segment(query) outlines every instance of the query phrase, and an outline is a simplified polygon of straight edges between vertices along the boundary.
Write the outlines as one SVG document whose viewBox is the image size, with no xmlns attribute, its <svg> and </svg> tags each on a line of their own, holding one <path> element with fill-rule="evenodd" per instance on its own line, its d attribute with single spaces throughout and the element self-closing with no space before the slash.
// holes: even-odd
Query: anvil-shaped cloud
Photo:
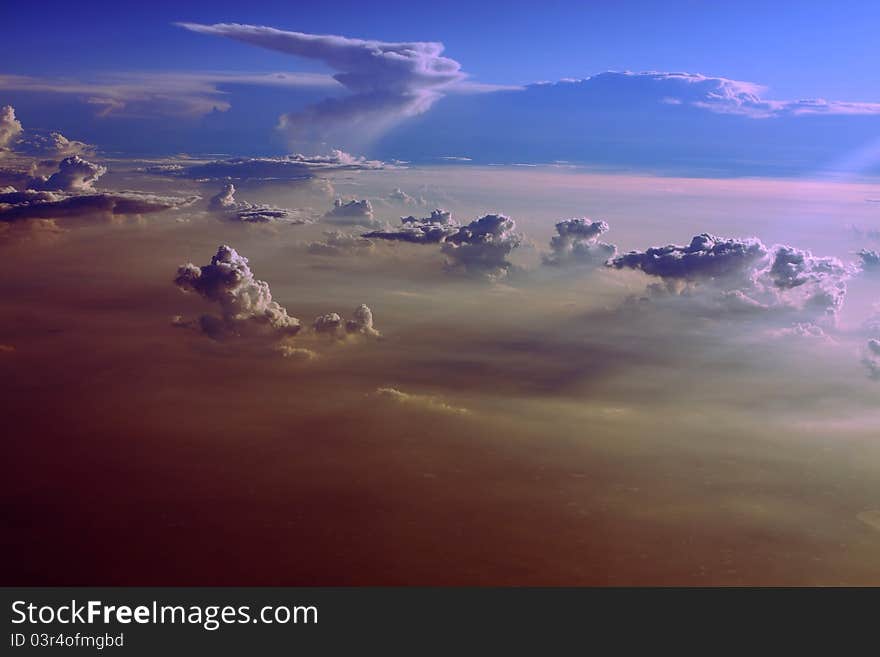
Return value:
<svg viewBox="0 0 880 657">
<path fill-rule="evenodd" d="M 333 77 L 353 94 L 342 98 L 327 98 L 301 112 L 282 115 L 280 124 L 294 140 L 301 142 L 323 142 L 331 139 L 351 143 L 356 134 L 360 141 L 372 139 L 400 119 L 425 112 L 441 96 L 445 88 L 465 77 L 457 61 L 442 56 L 444 45 L 436 42 L 409 42 L 397 43 L 286 31 L 269 27 L 235 24 L 213 24 L 177 23 L 182 27 L 195 32 L 216 35 L 288 54 L 320 61 L 338 71 Z"/>
</svg>

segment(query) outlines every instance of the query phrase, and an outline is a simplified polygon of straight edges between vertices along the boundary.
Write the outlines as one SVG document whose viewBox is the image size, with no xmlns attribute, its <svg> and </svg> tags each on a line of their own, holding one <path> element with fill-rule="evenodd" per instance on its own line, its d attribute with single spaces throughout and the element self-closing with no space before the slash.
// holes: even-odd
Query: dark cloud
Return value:
<svg viewBox="0 0 880 657">
<path fill-rule="evenodd" d="M 135 216 L 182 208 L 197 202 L 198 197 L 169 197 L 140 192 L 127 191 L 117 192 L 72 192 L 27 190 L 23 191 L 10 191 L 7 187 L 5 191 L 0 190 L 0 222 L 12 222 L 31 219 L 75 219 L 91 217 Z"/>
<path fill-rule="evenodd" d="M 616 257 L 609 262 L 609 266 L 619 269 L 627 268 L 640 270 L 647 274 L 665 279 L 679 279 L 687 281 L 730 278 L 741 279 L 750 275 L 754 268 L 755 264 L 766 258 L 768 251 L 761 241 L 754 238 L 742 240 L 736 239 L 726 239 L 703 233 L 693 238 L 688 246 L 670 245 L 650 248 L 643 252 L 633 251 Z"/>
<path fill-rule="evenodd" d="M 279 52 L 320 61 L 338 72 L 333 77 L 352 94 L 341 98 L 328 98 L 300 112 L 283 115 L 280 124 L 296 141 L 321 142 L 331 140 L 367 140 L 401 119 L 422 113 L 441 97 L 445 89 L 464 78 L 459 63 L 442 55 L 443 44 L 431 42 L 410 42 L 396 43 L 285 31 L 269 27 L 234 24 L 209 25 L 181 23 L 182 27 L 200 33 L 222 36 Z"/>
<path fill-rule="evenodd" d="M 643 252 L 633 251 L 608 261 L 608 267 L 636 269 L 662 280 L 666 287 L 649 286 L 649 292 L 683 294 L 709 301 L 713 307 L 737 312 L 770 310 L 801 314 L 806 319 L 834 323 L 847 293 L 847 282 L 857 269 L 844 264 L 837 258 L 813 256 L 811 252 L 785 245 L 778 245 L 768 248 L 758 238 L 726 239 L 704 233 L 694 237 L 689 246 L 670 245 L 650 248 Z"/>
<path fill-rule="evenodd" d="M 855 254 L 859 257 L 862 270 L 866 272 L 876 272 L 880 271 L 880 252 L 873 250 L 861 249 Z"/>
<path fill-rule="evenodd" d="M 515 231 L 516 225 L 514 220 L 502 214 L 489 214 L 473 221 L 445 239 L 442 244 L 442 250 L 448 259 L 448 264 L 451 269 L 460 269 L 466 272 L 497 277 L 506 275 L 512 265 L 507 259 L 511 252 L 522 243 L 522 235 Z"/>
<path fill-rule="evenodd" d="M 450 212 L 442 209 L 432 210 L 430 217 L 418 219 L 414 216 L 402 217 L 400 221 L 402 225 L 395 230 L 383 230 L 366 233 L 362 237 L 396 241 L 401 241 L 413 243 L 430 244 L 443 242 L 447 238 L 457 233 L 460 227 L 453 219 Z"/>
<path fill-rule="evenodd" d="M 293 181 L 311 179 L 316 173 L 345 171 L 376 170 L 392 166 L 382 162 L 354 156 L 339 150 L 333 150 L 330 155 L 319 155 L 309 156 L 298 154 L 276 157 L 243 157 L 187 164 L 178 162 L 151 166 L 143 169 L 144 173 L 206 181 Z"/>
<path fill-rule="evenodd" d="M 543 257 L 543 264 L 553 266 L 580 265 L 595 267 L 605 264 L 609 259 L 616 255 L 617 250 L 615 245 L 599 241 L 599 237 L 610 229 L 606 221 L 595 221 L 585 218 L 574 218 L 561 221 L 556 224 L 557 235 L 552 238 L 550 243 L 551 253 Z"/>
<path fill-rule="evenodd" d="M 232 220 L 247 223 L 270 223 L 305 224 L 310 222 L 302 210 L 281 208 L 273 206 L 236 201 L 234 197 L 236 191 L 233 183 L 227 183 L 219 194 L 211 198 L 209 206 L 212 211 L 223 215 Z"/>
</svg>

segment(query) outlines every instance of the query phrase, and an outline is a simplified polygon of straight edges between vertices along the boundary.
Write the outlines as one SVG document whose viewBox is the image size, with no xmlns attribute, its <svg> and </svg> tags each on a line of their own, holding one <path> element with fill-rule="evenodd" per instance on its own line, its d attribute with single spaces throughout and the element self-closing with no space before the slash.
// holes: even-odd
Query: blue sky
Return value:
<svg viewBox="0 0 880 657">
<path fill-rule="evenodd" d="M 60 131 L 110 152 L 134 154 L 209 153 L 256 155 L 339 148 L 372 156 L 434 161 L 443 156 L 468 156 L 481 163 L 570 161 L 605 166 L 726 175 L 817 174 L 841 162 L 859 162 L 859 171 L 876 168 L 880 155 L 880 81 L 873 30 L 880 22 L 880 3 L 754 2 L 707 3 L 685 2 L 353 2 L 215 2 L 87 3 L 80 5 L 52 2 L 19 7 L 0 47 L 0 105 L 13 105 L 27 128 Z M 443 42 L 446 52 L 416 55 L 402 71 L 386 60 L 378 71 L 363 50 L 326 57 L 273 42 L 271 38 L 208 28 L 183 29 L 177 20 L 207 26 L 221 21 L 383 42 Z M 268 84 L 252 75 L 280 72 L 321 74 L 328 83 Z M 528 90 L 473 93 L 460 86 L 458 68 L 472 81 L 489 85 L 531 85 Z M 423 55 L 430 66 L 452 66 L 449 79 L 419 80 Z M 657 71 L 661 76 L 600 77 L 606 71 Z M 592 77 L 589 83 L 566 87 L 534 83 Z M 339 72 L 355 74 L 351 84 L 338 85 L 325 76 Z M 686 79 L 668 75 L 677 71 L 701 75 Z M 351 70 L 347 56 L 362 58 Z"/>
<path fill-rule="evenodd" d="M 658 2 L 532 2 L 504 1 L 423 3 L 403 2 L 249 2 L 217 0 L 210 2 L 89 3 L 47 2 L 22 4 L 14 9 L 13 30 L 5 31 L 2 51 L 3 69 L 32 74 L 72 74 L 103 70 L 226 69 L 271 70 L 291 67 L 290 58 L 185 33 L 171 24 L 175 21 L 253 23 L 306 32 L 325 33 L 384 40 L 439 40 L 447 45 L 447 54 L 461 62 L 465 70 L 483 82 L 522 84 L 538 80 L 579 77 L 606 70 L 653 70 L 698 72 L 760 82 L 788 97 L 832 97 L 849 100 L 880 100 L 880 70 L 870 53 L 875 49 L 876 27 L 880 22 L 880 4 L 873 2 L 738 2 L 734 3 Z M 300 70 L 321 70 L 312 63 L 299 63 Z"/>
</svg>

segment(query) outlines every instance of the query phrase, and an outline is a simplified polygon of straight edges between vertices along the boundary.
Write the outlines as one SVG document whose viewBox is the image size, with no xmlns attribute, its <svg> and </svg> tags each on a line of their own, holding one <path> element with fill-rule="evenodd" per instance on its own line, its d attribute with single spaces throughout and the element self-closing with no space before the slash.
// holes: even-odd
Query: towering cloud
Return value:
<svg viewBox="0 0 880 657">
<path fill-rule="evenodd" d="M 558 222 L 556 226 L 557 235 L 552 238 L 550 243 L 551 253 L 543 257 L 544 264 L 552 266 L 585 265 L 593 267 L 600 266 L 616 254 L 617 249 L 614 245 L 599 241 L 599 237 L 610 229 L 606 221 L 595 221 L 585 218 L 575 218 Z"/>
<path fill-rule="evenodd" d="M 377 223 L 374 219 L 372 205 L 368 199 L 345 202 L 340 199 L 335 199 L 333 208 L 324 215 L 323 220 L 331 223 L 349 225 L 371 226 Z"/>
<path fill-rule="evenodd" d="M 15 138 L 20 135 L 23 129 L 21 122 L 16 119 L 14 107 L 7 105 L 0 107 L 0 152 L 7 149 Z"/>
<path fill-rule="evenodd" d="M 58 171 L 47 177 L 40 177 L 32 179 L 28 186 L 33 189 L 42 190 L 53 190 L 74 192 L 79 191 L 91 191 L 94 187 L 94 183 L 108 171 L 104 166 L 94 164 L 82 158 L 78 154 L 64 158 L 60 163 Z"/>
<path fill-rule="evenodd" d="M 487 275 L 491 277 L 504 276 L 509 270 L 512 264 L 506 260 L 511 252 L 522 243 L 522 235 L 515 232 L 515 221 L 506 216 L 498 214 L 490 214 L 475 220 L 469 224 L 461 227 L 453 234 L 447 237 L 442 244 L 442 251 L 448 257 L 450 268 L 461 269 L 466 272 Z"/>
<path fill-rule="evenodd" d="M 279 52 L 320 61 L 338 72 L 333 77 L 352 94 L 341 98 L 328 98 L 300 112 L 281 116 L 281 124 L 295 140 L 314 142 L 334 140 L 370 139 L 400 119 L 424 112 L 442 95 L 445 88 L 465 77 L 456 61 L 442 56 L 444 45 L 432 42 L 410 42 L 396 43 L 286 31 L 269 27 L 235 24 L 219 24 L 209 25 L 181 23 L 182 27 L 200 33 L 222 36 Z"/>
<path fill-rule="evenodd" d="M 180 267 L 174 280 L 175 284 L 184 291 L 195 292 L 208 300 L 219 304 L 221 315 L 219 319 L 212 316 L 203 316 L 199 322 L 206 333 L 217 335 L 227 332 L 236 333 L 250 325 L 261 326 L 284 335 L 295 335 L 301 328 L 299 320 L 288 315 L 287 310 L 273 300 L 268 283 L 255 278 L 248 264 L 248 260 L 226 245 L 221 245 L 209 264 L 201 267 L 188 263 Z"/>
</svg>

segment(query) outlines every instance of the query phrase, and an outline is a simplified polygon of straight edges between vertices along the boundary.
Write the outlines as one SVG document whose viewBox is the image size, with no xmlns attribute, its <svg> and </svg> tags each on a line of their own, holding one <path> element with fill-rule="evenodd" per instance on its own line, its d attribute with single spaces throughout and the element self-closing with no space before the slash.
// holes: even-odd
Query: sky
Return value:
<svg viewBox="0 0 880 657">
<path fill-rule="evenodd" d="M 386 2 L 380 12 L 361 2 L 308 3 L 274 2 L 246 3 L 223 0 L 214 2 L 86 3 L 49 2 L 17 8 L 14 21 L 19 28 L 5 35 L 3 47 L 4 68 L 24 73 L 65 75 L 114 70 L 176 70 L 214 68 L 269 70 L 290 63 L 283 58 L 188 35 L 171 26 L 175 21 L 252 23 L 311 33 L 335 34 L 392 41 L 408 40 L 443 41 L 449 54 L 460 61 L 475 78 L 486 83 L 511 84 L 585 76 L 606 70 L 652 70 L 697 72 L 759 82 L 788 97 L 833 97 L 848 100 L 879 100 L 880 76 L 869 54 L 874 46 L 873 26 L 880 22 L 880 8 L 873 2 L 740 2 L 734 3 L 660 2 L 459 2 L 430 3 Z"/>
<path fill-rule="evenodd" d="M 874 46 L 869 28 L 880 16 L 874 2 L 835 7 L 824 3 L 741 3 L 712 6 L 689 2 L 645 3 L 445 3 L 441 6 L 391 2 L 375 12 L 362 3 L 309 4 L 220 2 L 106 6 L 53 3 L 16 12 L 16 29 L 3 40 L 0 91 L 6 102 L 27 113 L 32 128 L 61 130 L 109 152 L 149 155 L 181 153 L 274 154 L 340 148 L 377 158 L 434 161 L 454 155 L 483 163 L 542 163 L 558 161 L 677 175 L 824 175 L 842 168 L 847 175 L 876 172 L 880 76 L 867 54 Z M 337 118 L 338 126 L 310 124 L 306 132 L 288 119 L 357 89 L 329 78 L 346 68 L 308 52 L 285 52 L 266 43 L 246 43 L 235 35 L 181 27 L 226 22 L 384 42 L 441 42 L 460 79 L 425 83 L 412 78 L 403 94 L 420 98 L 381 117 Z M 659 82 L 635 75 L 600 85 L 594 79 L 608 72 L 661 73 Z M 364 78 L 373 93 L 399 93 L 374 70 Z M 682 72 L 710 79 L 705 85 L 684 84 L 669 77 Z M 564 93 L 557 90 L 568 80 L 589 80 Z M 628 147 L 629 133 L 639 133 L 637 148 Z M 376 95 L 350 104 L 376 104 Z M 289 76 L 284 84 L 272 77 L 279 72 Z M 462 152 L 477 143 L 479 152 Z"/>
<path fill-rule="evenodd" d="M 173 585 L 880 585 L 880 413 L 880 94 L 873 54 L 877 4 L 759 3 L 232 3 L 207 3 L 51 3 L 18 8 L 5 22 L 0 57 L 0 394 L 4 402 L 4 445 L 16 466 L 0 483 L 6 526 L 0 530 L 0 580 L 8 584 Z"/>
</svg>

